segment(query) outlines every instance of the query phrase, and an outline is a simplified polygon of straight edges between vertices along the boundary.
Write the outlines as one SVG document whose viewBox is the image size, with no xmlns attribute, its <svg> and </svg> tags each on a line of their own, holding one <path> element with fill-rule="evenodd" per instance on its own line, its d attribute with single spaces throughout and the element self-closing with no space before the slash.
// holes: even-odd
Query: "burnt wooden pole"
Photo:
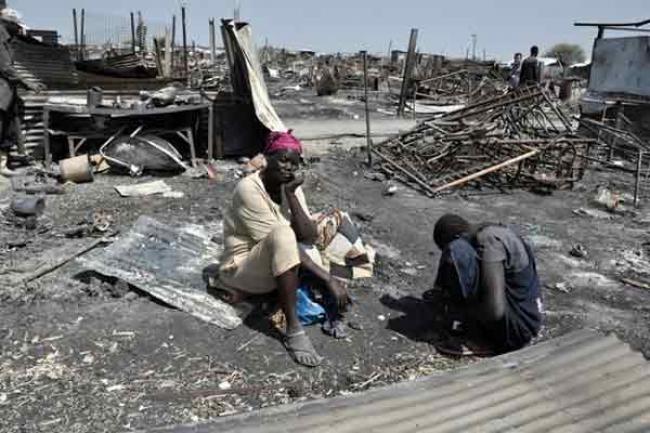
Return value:
<svg viewBox="0 0 650 433">
<path fill-rule="evenodd" d="M 187 51 L 187 42 L 186 19 L 186 10 L 185 6 L 182 6 L 181 9 L 182 32 L 183 46 L 183 64 L 185 77 L 189 76 L 188 54 Z"/>
<path fill-rule="evenodd" d="M 365 111 L 366 132 L 367 154 L 367 162 L 369 167 L 372 167 L 372 144 L 370 122 L 369 102 L 368 89 L 368 76 L 367 53 L 365 50 L 361 52 L 363 60 L 364 87 Z"/>
<path fill-rule="evenodd" d="M 172 19 L 171 38 L 171 68 L 172 74 L 173 76 L 173 71 L 176 63 L 175 58 L 176 36 L 176 15 L 173 15 Z"/>
<path fill-rule="evenodd" d="M 145 52 L 146 44 L 146 35 L 144 23 L 141 11 L 138 11 L 138 43 L 140 50 L 141 55 L 144 56 Z"/>
<path fill-rule="evenodd" d="M 643 154 L 643 150 L 639 148 L 638 153 L 636 176 L 635 180 L 634 199 L 634 206 L 637 207 L 639 206 L 640 198 L 639 198 L 642 167 Z"/>
<path fill-rule="evenodd" d="M 214 65 L 216 60 L 216 39 L 215 26 L 215 22 L 214 18 L 213 18 L 209 20 L 209 26 L 210 48 L 210 60 L 212 65 Z"/>
<path fill-rule="evenodd" d="M 85 9 L 82 9 L 81 12 L 80 34 L 80 60 L 84 60 L 85 39 Z"/>
<path fill-rule="evenodd" d="M 74 32 L 75 50 L 76 59 L 79 60 L 79 40 L 78 27 L 77 12 L 76 8 L 73 8 L 72 12 L 73 16 L 73 28 Z"/>
<path fill-rule="evenodd" d="M 398 108 L 397 112 L 398 116 L 403 116 L 406 103 L 407 93 L 410 86 L 410 83 L 415 62 L 416 47 L 417 43 L 418 29 L 414 28 L 411 31 L 408 50 L 405 64 L 404 73 Z"/>
<path fill-rule="evenodd" d="M 135 20 L 134 13 L 132 12 L 130 13 L 131 27 L 131 41 L 132 53 L 136 53 L 136 39 Z"/>
</svg>

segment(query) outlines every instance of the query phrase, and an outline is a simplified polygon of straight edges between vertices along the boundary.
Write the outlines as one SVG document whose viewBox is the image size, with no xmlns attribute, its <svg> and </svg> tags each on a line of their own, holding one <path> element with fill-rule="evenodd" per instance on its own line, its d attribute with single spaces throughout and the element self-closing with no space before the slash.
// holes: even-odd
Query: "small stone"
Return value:
<svg viewBox="0 0 650 433">
<path fill-rule="evenodd" d="M 218 386 L 220 390 L 224 391 L 226 390 L 230 390 L 232 386 L 229 382 L 225 381 L 222 381 Z"/>
<path fill-rule="evenodd" d="M 354 330 L 364 330 L 364 329 L 363 325 L 359 322 L 351 320 L 352 321 L 348 321 L 348 327 Z"/>
<path fill-rule="evenodd" d="M 392 196 L 396 193 L 398 189 L 397 186 L 389 182 L 387 182 L 384 187 L 383 195 L 386 196 Z"/>
<path fill-rule="evenodd" d="M 588 253 L 584 246 L 581 245 L 581 244 L 577 244 L 570 250 L 569 254 L 574 257 L 581 258 L 586 258 L 588 255 Z"/>
<path fill-rule="evenodd" d="M 386 320 L 386 316 L 382 315 L 378 315 L 380 316 L 377 316 L 377 319 L 380 321 L 384 321 Z"/>
<path fill-rule="evenodd" d="M 124 295 L 124 299 L 127 301 L 133 301 L 137 299 L 139 297 L 138 294 L 132 291 L 130 291 Z"/>
</svg>

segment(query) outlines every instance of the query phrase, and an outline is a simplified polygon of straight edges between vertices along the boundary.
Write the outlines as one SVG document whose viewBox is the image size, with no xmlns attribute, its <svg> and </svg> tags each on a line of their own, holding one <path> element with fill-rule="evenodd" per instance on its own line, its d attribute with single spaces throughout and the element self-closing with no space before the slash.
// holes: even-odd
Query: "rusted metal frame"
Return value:
<svg viewBox="0 0 650 433">
<path fill-rule="evenodd" d="M 493 104 L 489 104 L 479 103 L 480 107 L 475 105 L 462 109 L 458 112 L 453 112 L 446 116 L 441 117 L 446 120 L 454 120 L 474 116 L 509 105 L 533 99 L 540 95 L 536 94 L 531 95 L 526 95 L 511 99 L 502 100 Z"/>
<path fill-rule="evenodd" d="M 424 181 L 417 175 L 409 171 L 398 163 L 393 160 L 389 157 L 383 154 L 376 149 L 372 148 L 372 152 L 391 165 L 403 173 L 409 178 L 414 181 L 428 193 L 434 195 L 435 194 L 429 185 Z"/>
<path fill-rule="evenodd" d="M 555 125 L 553 121 L 549 118 L 543 108 L 541 105 L 537 107 L 539 113 L 543 116 L 546 121 L 547 124 L 550 125 L 557 134 L 559 134 L 562 132 Z M 548 128 L 544 127 L 545 131 L 546 130 Z"/>
<path fill-rule="evenodd" d="M 549 119 L 545 115 L 542 108 L 536 105 L 531 112 L 532 123 L 534 130 L 536 121 L 541 130 L 548 134 L 549 132 L 548 123 L 549 125 Z M 555 134 L 560 132 L 550 123 L 555 130 Z M 540 112 L 543 119 L 539 119 Z"/>
<path fill-rule="evenodd" d="M 420 84 L 423 84 L 437 80 L 440 80 L 448 78 L 467 72 L 468 71 L 463 69 L 461 70 L 442 75 L 422 80 L 419 81 Z"/>
<path fill-rule="evenodd" d="M 448 113 L 442 118 L 453 118 L 457 115 L 467 111 L 477 109 L 486 106 L 497 106 L 506 105 L 530 99 L 540 95 L 541 91 L 538 87 L 529 87 L 513 92 L 487 99 L 455 111 Z"/>
<path fill-rule="evenodd" d="M 553 103 L 550 98 L 544 90 L 540 88 L 539 90 L 546 101 L 564 125 L 568 131 L 572 131 L 573 127 L 571 123 L 566 117 Z"/>
</svg>

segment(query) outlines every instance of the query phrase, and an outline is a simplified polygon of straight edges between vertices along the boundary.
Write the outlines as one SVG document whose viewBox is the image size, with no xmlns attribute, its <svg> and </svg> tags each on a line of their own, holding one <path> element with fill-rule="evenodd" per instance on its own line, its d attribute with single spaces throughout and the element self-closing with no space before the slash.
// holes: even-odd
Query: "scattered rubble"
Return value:
<svg viewBox="0 0 650 433">
<path fill-rule="evenodd" d="M 479 184 L 498 189 L 517 187 L 527 187 L 541 189 L 560 189 L 570 187 L 583 177 L 586 166 L 584 156 L 592 140 L 576 137 L 571 122 L 546 92 L 540 87 L 528 87 L 509 92 L 421 122 L 412 130 L 392 138 L 373 147 L 373 153 L 378 156 L 382 171 L 390 177 L 394 177 L 420 190 L 427 195 L 434 196 L 452 188 Z"/>
</svg>

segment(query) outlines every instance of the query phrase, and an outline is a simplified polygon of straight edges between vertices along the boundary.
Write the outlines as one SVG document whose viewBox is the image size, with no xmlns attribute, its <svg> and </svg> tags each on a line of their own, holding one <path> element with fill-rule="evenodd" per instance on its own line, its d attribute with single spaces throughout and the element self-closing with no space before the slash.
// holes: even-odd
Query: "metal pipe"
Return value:
<svg viewBox="0 0 650 433">
<path fill-rule="evenodd" d="M 645 25 L 650 24 L 650 19 L 632 23 L 594 23 L 578 22 L 574 23 L 574 26 L 603 27 L 641 27 Z"/>
<path fill-rule="evenodd" d="M 367 153 L 368 162 L 368 167 L 372 167 L 372 141 L 371 137 L 370 116 L 369 108 L 368 91 L 368 74 L 367 55 L 367 51 L 362 51 L 363 62 L 364 84 L 365 111 L 366 131 Z"/>
</svg>

